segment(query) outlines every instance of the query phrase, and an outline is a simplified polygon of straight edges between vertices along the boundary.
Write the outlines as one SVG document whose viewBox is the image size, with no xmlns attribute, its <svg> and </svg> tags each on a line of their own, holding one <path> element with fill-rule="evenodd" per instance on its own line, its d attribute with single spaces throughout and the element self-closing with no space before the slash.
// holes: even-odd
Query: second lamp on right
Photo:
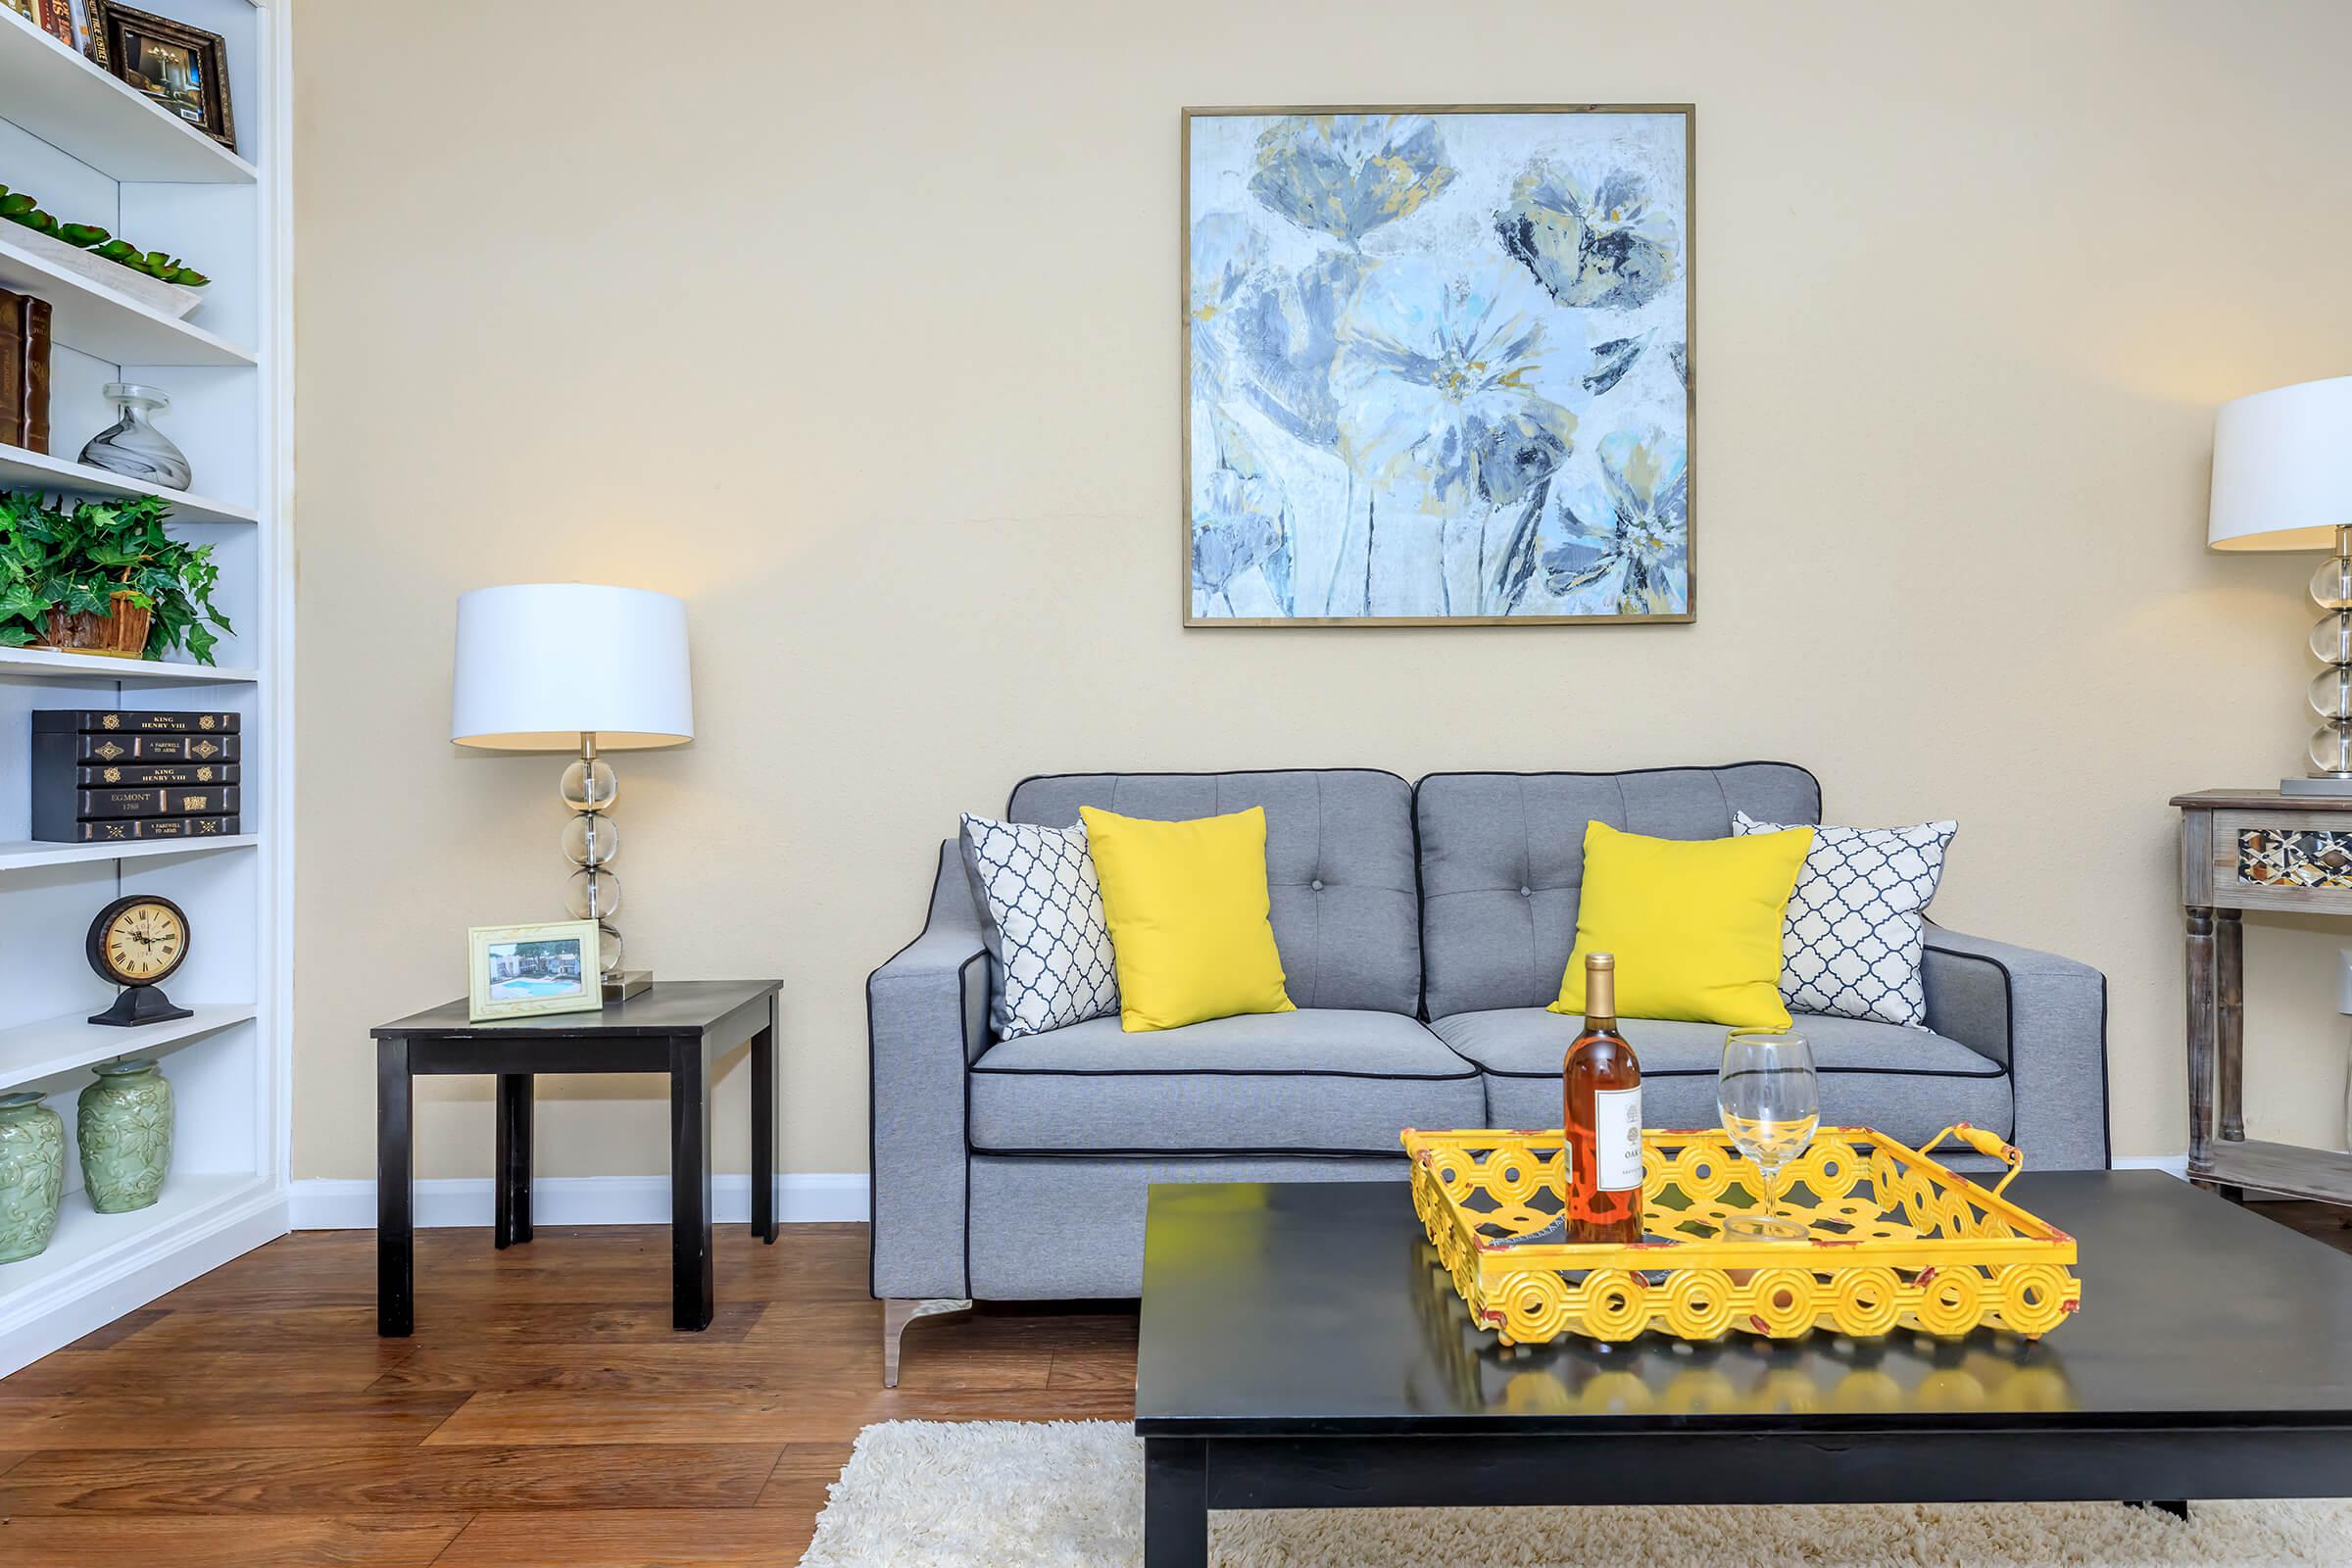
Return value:
<svg viewBox="0 0 2352 1568">
<path fill-rule="evenodd" d="M 2208 539 L 2213 548 L 2235 550 L 2329 550 L 2331 555 L 2311 577 L 2311 592 L 2322 612 L 2310 635 L 2310 648 L 2326 667 L 2308 683 L 2308 701 L 2321 721 L 2307 745 L 2308 774 L 2280 779 L 2282 794 L 2352 796 L 2352 375 L 2297 384 L 2240 398 L 2223 406 L 2217 415 Z"/>
</svg>

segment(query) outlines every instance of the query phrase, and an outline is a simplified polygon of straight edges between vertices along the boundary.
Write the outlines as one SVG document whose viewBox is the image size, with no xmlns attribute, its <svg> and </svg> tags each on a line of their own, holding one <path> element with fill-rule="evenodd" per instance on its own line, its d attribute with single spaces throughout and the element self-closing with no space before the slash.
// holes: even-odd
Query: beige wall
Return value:
<svg viewBox="0 0 2352 1568">
<path fill-rule="evenodd" d="M 917 925 L 936 841 L 1029 770 L 1360 763 L 1396 769 L 1601 767 L 1781 757 L 1819 772 L 1834 821 L 1962 821 L 1936 915 L 1953 925 L 2077 955 L 2111 975 L 2115 1147 L 2130 1155 L 2183 1148 L 2171 793 L 2274 779 L 2300 749 L 2306 557 L 2213 557 L 2201 546 L 2212 406 L 2252 389 L 2352 370 L 2352 207 L 2341 201 L 2352 12 L 2330 4 L 1650 5 L 1624 12 L 1517 0 L 1457 13 L 1428 1 L 990 5 L 302 0 L 299 39 L 301 745 L 296 1168 L 305 1177 L 370 1173 L 369 1024 L 459 992 L 464 927 L 557 914 L 558 758 L 473 758 L 445 741 L 452 603 L 465 588 L 556 575 L 662 588 L 691 601 L 701 740 L 622 763 L 629 952 L 673 978 L 772 972 L 786 979 L 785 1159 L 792 1170 L 858 1171 L 865 1162 L 862 978 Z M 1694 100 L 1697 113 L 1700 619 L 1688 628 L 1185 632 L 1177 614 L 1177 107 L 1185 103 Z M 2347 1028 L 2331 1009 L 2336 934 L 2266 919 L 2248 944 L 2257 1130 L 2335 1142 Z M 663 1117 L 641 1084 L 568 1084 L 540 1114 L 544 1171 L 661 1170 Z M 466 1087 L 420 1107 L 423 1175 L 488 1173 L 487 1091 Z M 723 1085 L 722 1168 L 745 1168 L 740 1059 Z"/>
</svg>

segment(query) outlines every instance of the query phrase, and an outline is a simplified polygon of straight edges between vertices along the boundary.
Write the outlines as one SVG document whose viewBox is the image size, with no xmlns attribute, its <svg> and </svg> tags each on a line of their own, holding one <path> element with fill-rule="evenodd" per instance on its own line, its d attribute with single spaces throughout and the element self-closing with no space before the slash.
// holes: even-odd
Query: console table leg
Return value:
<svg viewBox="0 0 2352 1568">
<path fill-rule="evenodd" d="M 2185 1019 L 2189 1113 L 2188 1170 L 2192 1176 L 2203 1176 L 2209 1169 L 2216 1023 L 2216 966 L 2213 908 L 2193 905 L 2185 909 L 2186 1014 Z"/>
<path fill-rule="evenodd" d="M 2216 1039 L 2218 1082 L 2219 1140 L 2243 1142 L 2245 1135 L 2242 1107 L 2242 1036 L 2243 1032 L 2242 929 L 2241 912 L 2233 907 L 2215 910 L 2216 1003 Z"/>
<path fill-rule="evenodd" d="M 378 1334 L 383 1337 L 404 1337 L 413 1333 L 413 1082 L 408 1039 L 399 1037 L 378 1040 Z"/>
<path fill-rule="evenodd" d="M 777 1125 L 775 1095 L 777 1056 L 774 1000 L 770 999 L 769 1024 L 759 1032 L 752 1044 L 752 1175 L 751 1233 L 764 1244 L 773 1244 L 778 1236 L 775 1173 L 775 1152 Z"/>
<path fill-rule="evenodd" d="M 1152 1438 L 1146 1440 L 1145 1568 L 1207 1568 L 1207 1511 L 1205 1499 L 1205 1441 Z"/>
<path fill-rule="evenodd" d="M 670 1041 L 673 1327 L 684 1332 L 707 1329 L 714 1313 L 714 1278 L 711 1222 L 710 1138 L 708 1111 L 708 1050 L 704 1036 L 681 1036 Z"/>
<path fill-rule="evenodd" d="M 494 1245 L 500 1250 L 532 1240 L 531 1190 L 533 1158 L 534 1074 L 504 1073 L 497 1075 L 496 1102 L 497 1133 L 496 1223 Z"/>
</svg>

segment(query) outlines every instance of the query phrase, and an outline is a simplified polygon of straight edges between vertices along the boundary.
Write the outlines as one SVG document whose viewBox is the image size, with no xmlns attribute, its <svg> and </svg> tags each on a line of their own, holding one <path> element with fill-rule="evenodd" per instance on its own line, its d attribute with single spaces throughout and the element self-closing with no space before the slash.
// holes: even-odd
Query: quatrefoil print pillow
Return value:
<svg viewBox="0 0 2352 1568">
<path fill-rule="evenodd" d="M 1113 956 L 1099 880 L 1083 825 L 1056 827 L 993 820 L 965 813 L 960 820 L 959 842 L 966 871 L 982 908 L 985 944 L 992 957 L 992 1026 L 1000 1040 L 1036 1033 L 1119 1012 L 1119 1000 Z"/>
<path fill-rule="evenodd" d="M 1812 846 L 1787 907 L 1781 995 L 1790 1010 L 1924 1027 L 1926 1012 L 1922 974 L 1923 911 L 1933 899 L 1956 822 L 1941 821 L 1897 828 L 1815 827 Z M 1737 836 L 1782 832 L 1785 825 L 1757 821 L 1740 812 L 1734 815 Z"/>
</svg>

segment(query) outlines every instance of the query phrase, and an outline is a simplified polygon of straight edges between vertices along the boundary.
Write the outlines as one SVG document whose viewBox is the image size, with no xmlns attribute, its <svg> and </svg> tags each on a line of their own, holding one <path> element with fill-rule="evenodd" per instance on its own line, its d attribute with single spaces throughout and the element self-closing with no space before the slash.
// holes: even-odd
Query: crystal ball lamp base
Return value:
<svg viewBox="0 0 2352 1568">
<path fill-rule="evenodd" d="M 622 938 L 612 921 L 620 906 L 621 884 L 610 865 L 619 849 L 617 824 L 607 814 L 617 800 L 617 778 L 610 764 L 595 756 L 592 739 L 583 736 L 582 757 L 565 767 L 560 790 L 564 803 L 573 814 L 563 832 L 562 847 L 566 859 L 574 866 L 566 888 L 566 907 L 573 918 L 596 920 L 600 935 L 600 971 L 610 977 L 621 968 Z"/>
</svg>

